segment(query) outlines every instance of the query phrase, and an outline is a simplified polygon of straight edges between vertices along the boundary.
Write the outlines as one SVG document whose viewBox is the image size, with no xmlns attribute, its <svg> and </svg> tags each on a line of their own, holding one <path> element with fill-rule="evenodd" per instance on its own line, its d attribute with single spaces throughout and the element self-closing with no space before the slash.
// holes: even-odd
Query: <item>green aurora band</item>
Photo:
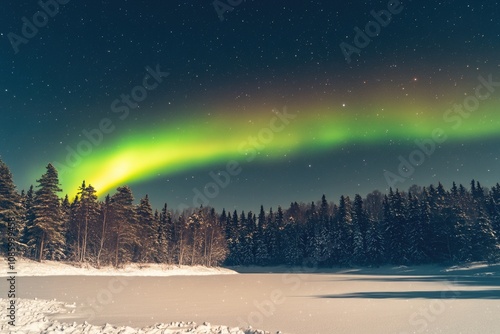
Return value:
<svg viewBox="0 0 500 334">
<path fill-rule="evenodd" d="M 179 120 L 168 125 L 135 129 L 137 134 L 119 138 L 104 138 L 104 143 L 96 148 L 77 165 L 67 167 L 61 174 L 62 189 L 73 196 L 83 180 L 94 186 L 101 196 L 118 186 L 146 180 L 190 169 L 233 160 L 243 163 L 259 152 L 258 160 L 272 160 L 282 158 L 286 155 L 315 152 L 352 143 L 364 143 L 372 145 L 386 145 L 392 141 L 403 141 L 412 146 L 415 139 L 431 138 L 434 129 L 442 128 L 449 141 L 470 140 L 495 136 L 499 134 L 500 124 L 499 101 L 483 102 L 479 109 L 466 118 L 454 112 L 446 115 L 446 108 L 438 110 L 425 105 L 383 108 L 371 106 L 369 111 L 359 105 L 333 109 L 329 107 L 306 108 L 301 111 L 287 110 L 294 118 L 283 123 L 277 115 L 280 111 L 251 114 L 247 113 L 238 115 L 228 114 L 192 119 Z M 259 133 L 264 140 L 256 139 L 260 146 L 259 150 L 251 144 L 250 137 L 259 138 Z M 271 136 L 269 130 L 271 123 L 276 125 Z"/>
</svg>

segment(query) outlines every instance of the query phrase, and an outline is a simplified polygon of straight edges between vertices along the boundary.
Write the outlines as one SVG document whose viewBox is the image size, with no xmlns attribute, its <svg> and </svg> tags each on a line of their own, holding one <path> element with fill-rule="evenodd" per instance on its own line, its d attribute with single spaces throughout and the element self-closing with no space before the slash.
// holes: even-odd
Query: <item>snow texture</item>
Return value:
<svg viewBox="0 0 500 334">
<path fill-rule="evenodd" d="M 195 266 L 183 266 L 159 264 L 139 264 L 135 263 L 126 265 L 122 268 L 117 269 L 113 267 L 102 267 L 98 269 L 86 264 L 82 264 L 80 268 L 76 264 L 66 263 L 58 261 L 43 261 L 41 263 L 27 259 L 18 259 L 16 266 L 17 276 L 68 276 L 72 275 L 85 276 L 187 276 L 210 275 L 215 275 L 238 274 L 234 271 L 226 268 Z M 0 268 L 7 268 L 7 264 L 4 258 L 0 258 Z"/>
<path fill-rule="evenodd" d="M 166 324 L 158 324 L 140 329 L 127 326 L 114 326 L 107 324 L 100 326 L 92 325 L 86 322 L 82 324 L 78 324 L 74 323 L 70 324 L 60 322 L 56 320 L 49 320 L 50 315 L 70 313 L 74 312 L 75 305 L 67 304 L 55 301 L 39 300 L 17 299 L 16 302 L 17 307 L 16 326 L 12 326 L 7 323 L 6 317 L 0 318 L 0 333 L 24 334 L 53 333 L 80 333 L 95 334 L 99 333 L 112 334 L 131 334 L 135 333 L 162 334 L 182 334 L 186 333 L 195 334 L 263 334 L 270 333 L 259 330 L 232 328 L 225 326 L 216 326 L 206 323 L 199 325 L 193 322 L 177 322 Z M 0 299 L 0 309 L 5 310 L 8 306 L 9 301 L 5 299 Z"/>
</svg>

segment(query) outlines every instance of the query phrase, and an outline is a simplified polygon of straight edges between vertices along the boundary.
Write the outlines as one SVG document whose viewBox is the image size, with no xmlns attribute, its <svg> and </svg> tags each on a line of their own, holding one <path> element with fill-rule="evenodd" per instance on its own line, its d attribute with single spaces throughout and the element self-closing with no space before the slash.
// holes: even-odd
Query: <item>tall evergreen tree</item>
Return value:
<svg viewBox="0 0 500 334">
<path fill-rule="evenodd" d="M 265 212 L 263 206 L 261 205 L 259 214 L 258 219 L 258 223 L 256 231 L 254 238 L 254 254 L 255 264 L 260 265 L 269 265 L 270 258 L 267 247 L 267 220 Z"/>
<path fill-rule="evenodd" d="M 492 261 L 497 258 L 499 249 L 498 240 L 494 230 L 490 219 L 480 203 L 477 203 L 471 231 L 472 260 L 485 260 Z"/>
<path fill-rule="evenodd" d="M 167 209 L 167 204 L 165 203 L 159 215 L 158 220 L 158 224 L 157 241 L 158 245 L 157 256 L 159 262 L 171 263 L 172 257 L 171 250 L 173 251 L 171 241 L 172 243 L 173 231 L 173 226 L 170 214 Z"/>
<path fill-rule="evenodd" d="M 420 201 L 417 197 L 410 193 L 408 197 L 408 229 L 406 232 L 408 236 L 408 252 L 407 252 L 410 263 L 417 264 L 423 263 L 427 260 L 426 243 L 426 238 L 429 232 L 429 222 L 430 218 L 428 214 L 428 206 L 424 200 Z"/>
<path fill-rule="evenodd" d="M 97 232 L 96 229 L 99 218 L 99 205 L 97 199 L 96 190 L 90 185 L 86 185 L 84 180 L 78 191 L 79 200 L 75 201 L 75 205 L 74 209 L 75 213 L 76 237 L 76 252 L 74 255 L 77 261 L 82 262 L 86 262 L 90 254 L 88 251 L 89 245 L 91 242 L 94 250 L 98 247 L 95 243 L 96 239 L 89 240 L 89 234 L 95 236 Z"/>
<path fill-rule="evenodd" d="M 21 242 L 25 245 L 24 255 L 30 258 L 35 258 L 35 247 L 34 242 L 31 241 L 36 239 L 30 234 L 33 229 L 35 217 L 34 212 L 34 188 L 32 184 L 27 192 L 23 201 L 24 211 L 23 209 L 24 227 L 24 231 L 22 234 Z"/>
<path fill-rule="evenodd" d="M 155 250 L 158 249 L 158 226 L 154 218 L 153 210 L 149 201 L 149 196 L 147 195 L 141 199 L 139 204 L 136 209 L 136 217 L 138 222 L 137 230 L 140 240 L 140 242 L 136 244 L 134 255 L 134 260 L 137 262 L 156 262 L 158 261 Z"/>
<path fill-rule="evenodd" d="M 397 264 L 409 263 L 408 246 L 408 226 L 408 218 L 405 200 L 402 194 L 397 189 L 394 193 L 391 188 L 389 195 L 385 201 L 384 208 L 385 218 L 384 222 L 385 228 L 384 240 L 385 244 L 386 258 L 390 263 Z"/>
<path fill-rule="evenodd" d="M 22 215 L 23 211 L 22 210 L 21 197 L 17 192 L 12 177 L 12 175 L 7 165 L 0 159 L 0 247 L 0 252 L 17 254 L 25 248 L 25 245 L 22 240 L 24 229 L 24 221 Z"/>
<path fill-rule="evenodd" d="M 35 193 L 33 209 L 35 218 L 29 232 L 36 246 L 36 257 L 39 262 L 43 259 L 59 260 L 65 258 L 65 248 L 66 244 L 65 237 L 65 227 L 62 217 L 60 201 L 57 193 L 61 191 L 59 187 L 58 173 L 52 164 L 48 164 L 46 173 L 38 180 L 38 188 Z"/>
<path fill-rule="evenodd" d="M 335 238 L 335 242 L 336 248 L 339 253 L 339 261 L 341 265 L 346 265 L 351 263 L 353 259 L 351 258 L 354 243 L 353 236 L 352 206 L 351 199 L 347 196 L 341 196 L 339 204 L 339 207 L 336 219 L 338 223 L 338 232 Z"/>
<path fill-rule="evenodd" d="M 119 267 L 124 263 L 130 262 L 132 260 L 135 248 L 141 243 L 137 231 L 137 220 L 135 212 L 135 207 L 133 203 L 134 198 L 133 197 L 132 192 L 128 186 L 127 186 L 117 188 L 117 192 L 110 198 L 111 208 L 111 215 L 112 232 L 114 255 L 113 263 L 115 267 Z"/>
<path fill-rule="evenodd" d="M 111 199 L 109 193 L 105 198 L 104 202 L 100 204 L 99 217 L 99 224 L 97 224 L 95 238 L 97 243 L 96 256 L 96 263 L 99 268 L 101 264 L 101 259 L 104 253 L 107 263 L 112 263 L 110 254 L 112 253 L 111 247 L 109 247 L 110 236 L 111 232 L 110 225 L 110 219 L 112 210 L 111 203 Z"/>
<path fill-rule="evenodd" d="M 366 238 L 368 230 L 369 224 L 369 220 L 368 215 L 365 210 L 363 206 L 363 201 L 360 195 L 356 193 L 355 197 L 352 210 L 353 238 L 353 251 L 352 256 L 355 263 L 361 264 L 365 264 L 367 260 L 368 260 L 366 256 L 367 248 Z"/>
</svg>

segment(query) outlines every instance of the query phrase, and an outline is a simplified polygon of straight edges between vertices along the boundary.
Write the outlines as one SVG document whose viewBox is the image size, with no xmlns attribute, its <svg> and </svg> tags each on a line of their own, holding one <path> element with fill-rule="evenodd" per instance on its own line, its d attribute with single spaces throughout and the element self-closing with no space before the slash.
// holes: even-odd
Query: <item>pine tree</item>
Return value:
<svg viewBox="0 0 500 334">
<path fill-rule="evenodd" d="M 100 268 L 102 255 L 105 254 L 106 262 L 110 263 L 110 257 L 111 249 L 109 246 L 109 235 L 111 234 L 110 225 L 110 218 L 112 209 L 111 204 L 111 199 L 109 193 L 105 198 L 104 202 L 100 204 L 99 217 L 99 223 L 96 229 L 96 240 L 97 244 L 96 255 L 96 266 Z"/>
<path fill-rule="evenodd" d="M 35 238 L 30 234 L 33 229 L 35 217 L 34 212 L 34 189 L 32 184 L 29 189 L 26 193 L 23 203 L 24 209 L 24 231 L 22 235 L 22 244 L 26 245 L 24 255 L 30 258 L 35 258 L 35 251 L 36 251 L 34 242 Z"/>
<path fill-rule="evenodd" d="M 500 237 L 500 207 L 495 201 L 494 197 L 493 192 L 492 192 L 487 201 L 487 206 L 486 204 L 487 211 L 489 215 L 493 229 L 497 237 Z"/>
<path fill-rule="evenodd" d="M 269 228 L 269 255 L 270 253 L 272 263 L 277 264 L 283 263 L 283 245 L 284 241 L 282 237 L 282 232 L 284 228 L 285 221 L 284 213 L 280 205 L 278 207 L 276 213 L 274 217 L 274 220 L 270 221 Z"/>
<path fill-rule="evenodd" d="M 189 238 L 190 253 L 189 257 L 191 266 L 197 264 L 199 264 L 200 260 L 200 255 L 202 247 L 202 235 L 201 231 L 204 227 L 205 221 L 201 210 L 191 214 L 188 218 L 187 223 L 190 239 Z"/>
<path fill-rule="evenodd" d="M 309 262 L 313 262 L 318 263 L 314 260 L 316 252 L 316 231 L 318 223 L 318 216 L 315 203 L 312 202 L 308 210 L 306 210 L 305 216 L 306 222 L 304 234 L 304 256 Z"/>
<path fill-rule="evenodd" d="M 138 227 L 137 231 L 140 238 L 140 243 L 137 243 L 135 250 L 134 259 L 137 262 L 157 262 L 158 258 L 156 257 L 155 250 L 158 249 L 158 226 L 154 218 L 153 211 L 147 194 L 145 197 L 141 199 L 136 211 L 137 223 Z"/>
<path fill-rule="evenodd" d="M 336 235 L 335 242 L 336 248 L 339 253 L 339 261 L 341 265 L 346 265 L 352 263 L 353 237 L 352 205 L 349 196 L 341 196 L 337 216 L 337 220 L 338 234 Z"/>
<path fill-rule="evenodd" d="M 478 202 L 475 213 L 471 230 L 472 260 L 475 261 L 487 260 L 491 261 L 497 257 L 498 253 L 498 240 L 489 218 L 487 214 Z"/>
<path fill-rule="evenodd" d="M 409 239 L 408 252 L 408 258 L 410 263 L 417 264 L 424 263 L 427 259 L 425 243 L 426 245 L 426 237 L 428 234 L 429 224 L 428 207 L 422 207 L 420 202 L 416 196 L 413 196 L 411 192 L 408 196 L 408 229 L 406 233 Z"/>
<path fill-rule="evenodd" d="M 282 232 L 284 242 L 283 247 L 283 263 L 290 265 L 300 265 L 303 258 L 302 249 L 302 233 L 298 224 L 293 217 L 290 217 L 285 226 Z"/>
<path fill-rule="evenodd" d="M 113 263 L 115 267 L 120 267 L 123 263 L 127 263 L 132 260 L 135 248 L 140 242 L 137 232 L 135 208 L 133 204 L 133 197 L 132 192 L 128 186 L 127 186 L 117 188 L 117 192 L 110 198 L 111 208 L 111 224 L 114 254 L 114 258 Z"/>
<path fill-rule="evenodd" d="M 33 209 L 35 218 L 29 232 L 36 246 L 36 257 L 39 262 L 43 259 L 59 260 L 65 258 L 65 248 L 66 244 L 65 237 L 65 227 L 62 217 L 60 201 L 57 193 L 61 191 L 59 187 L 58 175 L 57 170 L 50 163 L 46 168 L 47 172 L 38 180 L 38 189 L 35 193 Z"/>
<path fill-rule="evenodd" d="M 242 211 L 239 224 L 240 226 L 239 230 L 240 260 L 239 262 L 243 265 L 249 265 L 254 263 L 254 257 L 253 253 L 254 245 L 255 223 L 255 219 L 252 213 L 253 212 L 249 212 L 245 218 L 245 215 Z"/>
<path fill-rule="evenodd" d="M 75 202 L 74 210 L 75 218 L 75 224 L 77 229 L 76 234 L 76 240 L 77 244 L 76 249 L 75 259 L 80 262 L 87 262 L 90 251 L 88 253 L 89 243 L 91 249 L 96 250 L 98 247 L 95 240 L 89 240 L 89 234 L 94 235 L 97 233 L 96 229 L 99 218 L 99 205 L 97 199 L 96 190 L 90 185 L 86 185 L 84 180 L 78 191 L 79 200 Z"/>
<path fill-rule="evenodd" d="M 206 226 L 205 230 L 203 231 L 204 237 L 203 260 L 202 265 L 209 266 L 220 265 L 226 259 L 228 250 L 226 242 L 223 223 L 220 222 L 215 211 L 212 207 L 210 210 L 205 212 Z"/>
<path fill-rule="evenodd" d="M 66 243 L 65 252 L 65 256 L 67 259 L 71 257 L 70 247 L 69 231 L 72 215 L 72 207 L 71 203 L 67 194 L 66 194 L 64 198 L 61 202 L 61 218 L 65 227 L 65 237 Z"/>
<path fill-rule="evenodd" d="M 154 219 L 158 221 L 157 242 L 158 246 L 157 253 L 157 258 L 160 263 L 168 263 L 171 258 L 170 250 L 171 246 L 170 243 L 171 237 L 170 233 L 173 231 L 169 230 L 173 227 L 169 225 L 168 221 L 169 219 L 171 224 L 171 217 L 167 209 L 167 204 L 165 203 L 160 214 L 156 210 Z"/>
<path fill-rule="evenodd" d="M 22 215 L 23 211 L 22 210 L 21 198 L 17 192 L 13 182 L 12 175 L 7 165 L 0 159 L 0 247 L 0 252 L 14 254 L 14 256 L 23 251 L 26 246 L 22 241 L 24 228 L 24 221 Z"/>
<path fill-rule="evenodd" d="M 396 264 L 408 263 L 409 259 L 408 250 L 408 241 L 409 237 L 407 233 L 408 217 L 406 209 L 406 204 L 402 194 L 397 189 L 395 193 L 390 189 L 389 196 L 385 198 L 384 209 L 384 213 L 385 217 L 384 222 L 385 228 L 384 235 L 384 239 L 386 255 L 387 260 L 391 263 Z"/>
<path fill-rule="evenodd" d="M 187 244 L 187 231 L 186 226 L 187 228 L 186 218 L 183 212 L 174 222 L 174 233 L 175 239 L 174 252 L 173 257 L 177 263 L 177 264 L 181 265 L 185 264 L 186 253 L 188 249 Z"/>
<path fill-rule="evenodd" d="M 269 264 L 270 259 L 267 247 L 267 238 L 266 238 L 268 226 L 267 225 L 267 220 L 265 212 L 263 206 L 261 205 L 259 214 L 258 219 L 258 223 L 256 232 L 254 238 L 254 254 L 255 264 L 259 265 L 264 266 Z"/>
<path fill-rule="evenodd" d="M 236 210 L 232 213 L 232 217 L 230 214 L 227 218 L 226 231 L 226 236 L 228 247 L 229 252 L 228 256 L 226 260 L 227 264 L 234 265 L 241 265 L 240 258 L 241 260 L 240 251 L 240 241 L 238 228 L 239 224 L 239 220 L 238 215 Z"/>
<path fill-rule="evenodd" d="M 367 260 L 366 254 L 367 250 L 366 237 L 368 229 L 369 222 L 368 215 L 363 207 L 363 201 L 360 195 L 356 193 L 355 197 L 352 210 L 353 237 L 353 252 L 352 256 L 354 261 L 359 264 L 365 264 Z"/>
<path fill-rule="evenodd" d="M 377 221 L 370 220 L 367 232 L 366 241 L 367 248 L 366 255 L 369 260 L 367 264 L 374 265 L 381 265 L 384 261 L 384 246 L 382 228 L 383 224 Z"/>
</svg>

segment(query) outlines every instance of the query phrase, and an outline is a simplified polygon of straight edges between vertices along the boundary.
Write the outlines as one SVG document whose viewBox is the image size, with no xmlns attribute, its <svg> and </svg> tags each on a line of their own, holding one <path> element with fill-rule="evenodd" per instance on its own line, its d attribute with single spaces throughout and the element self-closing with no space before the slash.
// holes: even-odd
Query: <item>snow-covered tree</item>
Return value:
<svg viewBox="0 0 500 334">
<path fill-rule="evenodd" d="M 347 196 L 341 196 L 339 204 L 338 212 L 336 217 L 338 230 L 334 243 L 339 253 L 339 259 L 341 265 L 346 265 L 352 263 L 353 237 L 352 205 L 350 198 Z"/>
<path fill-rule="evenodd" d="M 131 261 L 133 257 L 135 247 L 140 244 L 140 239 L 137 230 L 137 224 L 136 213 L 133 201 L 134 200 L 132 192 L 128 186 L 126 186 L 117 188 L 117 192 L 110 198 L 111 208 L 110 221 L 112 233 L 114 254 L 113 264 L 117 267 L 121 266 L 123 263 L 127 263 Z"/>
<path fill-rule="evenodd" d="M 267 223 L 268 223 L 265 212 L 263 206 L 261 206 L 260 211 L 258 218 L 257 226 L 256 231 L 254 237 L 254 254 L 255 264 L 264 266 L 269 264 L 270 258 L 267 247 L 267 230 L 268 228 Z"/>
<path fill-rule="evenodd" d="M 33 225 L 29 227 L 30 242 L 34 244 L 36 251 L 35 255 L 38 261 L 44 259 L 59 260 L 64 258 L 66 249 L 65 230 L 64 222 L 62 217 L 60 200 L 57 193 L 61 191 L 59 187 L 58 173 L 52 164 L 48 164 L 46 173 L 38 180 L 38 188 L 35 193 L 33 206 L 34 218 Z"/>
<path fill-rule="evenodd" d="M 0 252 L 7 253 L 7 252 L 17 254 L 25 249 L 26 245 L 22 241 L 25 223 L 23 217 L 23 209 L 21 201 L 21 197 L 17 192 L 12 177 L 12 175 L 7 165 L 0 159 L 0 247 Z"/>
<path fill-rule="evenodd" d="M 134 251 L 134 261 L 139 262 L 153 262 L 157 261 L 156 252 L 159 246 L 158 241 L 158 226 L 154 218 L 153 210 L 149 201 L 149 196 L 147 195 L 141 199 L 139 204 L 136 209 L 136 217 L 138 221 L 138 225 L 137 232 L 140 239 L 140 243 L 137 243 Z"/>
</svg>

